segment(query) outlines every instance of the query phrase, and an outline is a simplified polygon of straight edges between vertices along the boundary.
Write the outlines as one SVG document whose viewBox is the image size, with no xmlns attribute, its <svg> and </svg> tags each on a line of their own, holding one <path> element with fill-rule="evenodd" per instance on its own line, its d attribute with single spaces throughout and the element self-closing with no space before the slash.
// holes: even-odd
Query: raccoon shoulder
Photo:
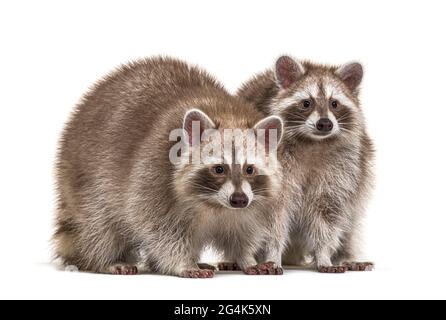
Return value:
<svg viewBox="0 0 446 320">
<path fill-rule="evenodd" d="M 256 75 L 244 83 L 237 91 L 237 95 L 247 101 L 252 103 L 261 111 L 266 114 L 268 113 L 267 107 L 270 103 L 273 98 L 277 96 L 279 89 L 276 82 L 275 77 L 273 70 L 268 70 Z"/>
</svg>

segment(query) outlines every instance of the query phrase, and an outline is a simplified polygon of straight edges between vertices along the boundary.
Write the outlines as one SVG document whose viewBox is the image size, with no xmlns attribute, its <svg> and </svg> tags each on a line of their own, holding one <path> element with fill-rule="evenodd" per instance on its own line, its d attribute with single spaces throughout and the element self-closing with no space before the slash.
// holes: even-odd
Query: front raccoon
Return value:
<svg viewBox="0 0 446 320">
<path fill-rule="evenodd" d="M 210 128 L 219 133 L 226 128 L 276 130 L 279 141 L 283 122 L 277 117 L 264 118 L 253 107 L 230 95 L 211 77 L 199 69 L 173 59 L 156 58 L 143 60 L 124 66 L 97 84 L 76 109 L 63 134 L 57 165 L 57 175 L 59 202 L 56 231 L 54 238 L 56 253 L 66 264 L 75 265 L 81 270 L 120 274 L 135 274 L 139 268 L 184 277 L 213 277 L 213 270 L 200 270 L 197 264 L 203 246 L 212 244 L 223 250 L 227 256 L 237 260 L 247 274 L 280 273 L 280 258 L 286 221 L 284 216 L 272 209 L 281 177 L 280 165 L 268 166 L 266 162 L 248 162 L 240 153 L 227 161 L 214 158 L 212 163 L 182 161 L 207 147 L 207 142 L 197 145 L 192 141 L 194 124 L 198 124 L 200 139 Z M 271 248 L 264 261 L 256 261 L 255 254 L 265 244 Z M 171 134 L 179 129 L 183 138 L 180 150 L 174 149 L 178 144 Z M 265 161 L 275 163 L 273 155 Z M 246 111 L 243 115 L 237 113 L 241 108 Z M 265 170 L 270 175 L 261 175 Z"/>
<path fill-rule="evenodd" d="M 301 264 L 307 254 L 312 254 L 319 272 L 343 272 L 347 270 L 362 270 L 371 268 L 371 263 L 355 263 L 358 227 L 372 179 L 373 145 L 367 134 L 365 123 L 359 103 L 358 92 L 363 73 L 361 64 L 353 63 L 338 67 L 319 65 L 307 62 L 301 63 L 287 56 L 278 59 L 275 68 L 257 76 L 242 87 L 239 92 L 240 96 L 253 103 L 267 115 L 273 114 L 283 117 L 285 124 L 285 134 L 282 151 L 280 155 L 284 171 L 291 172 L 283 183 L 288 187 L 285 193 L 285 207 L 294 220 L 292 228 L 290 244 L 284 256 L 284 264 Z"/>
<path fill-rule="evenodd" d="M 247 135 L 246 129 L 253 128 L 257 131 L 276 129 L 279 140 L 283 132 L 281 118 L 273 116 L 265 118 L 252 126 L 247 118 L 235 114 L 233 109 L 224 114 L 224 105 L 219 111 L 218 122 L 216 123 L 200 110 L 191 110 L 187 112 L 184 122 L 184 127 L 190 138 L 192 134 L 192 123 L 199 124 L 200 132 L 199 136 L 204 136 L 208 130 L 213 130 L 218 139 L 218 150 L 229 151 L 217 156 L 207 152 L 210 142 L 204 141 L 198 146 L 189 145 L 190 150 L 178 159 L 175 174 L 174 185 L 177 191 L 177 198 L 202 213 L 200 217 L 205 222 L 201 225 L 197 234 L 201 242 L 222 251 L 227 259 L 239 261 L 243 270 L 249 274 L 281 274 L 281 256 L 287 229 L 286 218 L 280 206 L 274 203 L 281 188 L 281 168 L 275 156 L 250 160 L 246 145 Z M 257 253 L 264 246 L 268 247 L 267 254 L 261 260 L 264 264 L 256 266 Z M 204 157 L 198 163 L 194 162 L 193 156 L 196 151 Z M 231 134 L 229 149 L 225 150 L 227 133 Z M 235 140 L 241 138 L 241 148 L 236 148 Z"/>
</svg>

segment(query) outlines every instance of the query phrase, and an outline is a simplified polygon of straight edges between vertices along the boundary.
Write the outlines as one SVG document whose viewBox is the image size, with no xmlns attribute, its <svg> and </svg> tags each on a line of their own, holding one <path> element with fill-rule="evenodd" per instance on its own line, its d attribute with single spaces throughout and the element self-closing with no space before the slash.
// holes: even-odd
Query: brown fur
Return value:
<svg viewBox="0 0 446 320">
<path fill-rule="evenodd" d="M 354 64 L 348 66 L 349 78 L 339 72 L 340 68 L 304 62 L 300 64 L 300 69 L 295 66 L 290 68 L 291 58 L 283 57 L 278 62 L 277 70 L 268 70 L 254 77 L 243 85 L 237 95 L 256 105 L 265 115 L 274 114 L 282 116 L 286 123 L 285 136 L 279 157 L 284 171 L 284 185 L 283 200 L 288 212 L 294 221 L 290 237 L 290 243 L 284 256 L 284 264 L 302 264 L 306 255 L 311 254 L 315 259 L 315 263 L 321 272 L 339 272 L 348 269 L 341 266 L 342 262 L 351 262 L 357 257 L 358 231 L 364 208 L 373 180 L 372 172 L 374 153 L 373 143 L 368 135 L 359 100 L 359 92 L 357 84 L 362 76 L 360 65 Z M 328 82 L 341 92 L 351 101 L 353 106 L 349 108 L 340 104 L 336 110 L 330 108 L 330 101 L 320 94 L 310 98 L 313 109 L 308 111 L 303 108 L 303 100 L 294 98 L 299 91 L 303 92 L 312 86 L 320 90 L 323 81 Z M 330 109 L 341 125 L 339 133 L 324 139 L 317 139 L 304 124 L 315 109 L 324 117 Z M 279 71 L 281 78 L 276 78 Z M 292 76 L 286 77 L 290 71 Z"/>
<path fill-rule="evenodd" d="M 270 195 L 254 201 L 250 207 L 238 210 L 227 209 L 205 200 L 206 190 L 196 186 L 212 187 L 214 182 L 206 168 L 189 165 L 179 167 L 169 162 L 168 153 L 174 142 L 168 139 L 170 131 L 182 127 L 183 117 L 190 108 L 198 108 L 209 116 L 219 128 L 251 128 L 264 116 L 243 100 L 229 95 L 212 77 L 198 68 L 170 58 L 145 59 L 122 66 L 95 85 L 76 108 L 63 133 L 57 163 L 57 190 L 59 198 L 57 217 L 57 229 L 54 236 L 56 254 L 67 264 L 76 266 L 81 270 L 122 273 L 123 268 L 134 274 L 133 264 L 162 273 L 191 277 L 210 277 L 212 272 L 198 270 L 197 261 L 203 247 L 212 243 L 223 250 L 228 257 L 235 259 L 245 268 L 255 265 L 254 253 L 268 242 L 280 247 L 284 241 L 282 236 L 285 225 L 280 219 L 280 214 L 272 210 L 275 192 L 280 180 L 280 170 L 268 179 Z M 259 178 L 259 185 L 265 185 L 264 178 Z"/>
</svg>

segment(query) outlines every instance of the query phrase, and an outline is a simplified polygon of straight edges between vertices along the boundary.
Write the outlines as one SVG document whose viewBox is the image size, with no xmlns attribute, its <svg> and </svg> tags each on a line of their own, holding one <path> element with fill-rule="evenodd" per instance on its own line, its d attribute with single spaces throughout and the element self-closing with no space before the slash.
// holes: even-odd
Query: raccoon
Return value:
<svg viewBox="0 0 446 320">
<path fill-rule="evenodd" d="M 284 172 L 288 173 L 285 180 L 284 204 L 293 221 L 290 234 L 290 242 L 283 257 L 284 264 L 298 265 L 312 257 L 315 265 L 320 272 L 329 273 L 342 273 L 348 270 L 371 270 L 374 264 L 367 262 L 357 263 L 359 227 L 365 204 L 373 184 L 373 170 L 374 146 L 368 135 L 359 97 L 359 88 L 363 75 L 362 65 L 358 63 L 349 63 L 339 67 L 298 61 L 288 56 L 282 56 L 277 60 L 274 70 L 269 70 L 252 78 L 239 89 L 238 95 L 246 100 L 253 103 L 266 115 L 279 115 L 285 120 L 285 133 L 279 157 L 282 163 Z"/>
<path fill-rule="evenodd" d="M 281 274 L 280 262 L 285 240 L 282 234 L 287 227 L 285 211 L 277 210 L 276 195 L 281 185 L 281 168 L 273 153 L 262 162 L 249 163 L 240 151 L 231 159 L 216 159 L 212 164 L 187 161 L 193 153 L 207 147 L 208 143 L 193 144 L 193 127 L 198 124 L 199 140 L 208 129 L 214 129 L 220 136 L 225 128 L 268 130 L 276 130 L 277 140 L 281 139 L 283 124 L 281 118 L 276 116 L 265 117 L 247 102 L 231 95 L 211 76 L 199 68 L 171 58 L 157 57 L 137 61 L 124 65 L 97 83 L 76 108 L 62 135 L 56 166 L 58 202 L 56 227 L 54 238 L 55 253 L 66 265 L 75 266 L 80 270 L 100 273 L 131 274 L 146 271 L 191 278 L 208 278 L 214 276 L 214 269 L 199 269 L 198 262 L 201 250 L 207 246 L 212 245 L 223 251 L 226 257 L 236 260 L 246 274 Z M 266 246 L 269 250 L 264 262 L 255 260 L 258 249 Z M 172 138 L 172 134 L 178 128 L 182 135 Z M 264 138 L 264 147 L 269 147 L 270 140 Z M 178 156 L 177 160 L 172 160 L 172 155 Z"/>
</svg>

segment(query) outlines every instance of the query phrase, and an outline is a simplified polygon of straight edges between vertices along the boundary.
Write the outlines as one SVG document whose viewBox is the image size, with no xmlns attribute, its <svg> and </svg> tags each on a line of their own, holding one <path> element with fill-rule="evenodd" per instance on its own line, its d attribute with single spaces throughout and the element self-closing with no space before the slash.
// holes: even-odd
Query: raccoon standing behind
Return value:
<svg viewBox="0 0 446 320">
<path fill-rule="evenodd" d="M 285 131 L 280 158 L 286 177 L 284 183 L 287 189 L 284 193 L 286 207 L 293 220 L 290 236 L 290 244 L 283 258 L 284 264 L 297 265 L 302 264 L 306 255 L 311 255 L 319 272 L 341 273 L 347 270 L 368 270 L 374 267 L 372 263 L 356 263 L 359 225 L 373 180 L 372 165 L 374 155 L 374 147 L 366 131 L 366 127 L 358 95 L 363 73 L 362 66 L 358 63 L 352 63 L 339 67 L 326 66 L 305 62 L 301 63 L 287 56 L 283 56 L 276 61 L 275 70 L 269 70 L 256 76 L 241 87 L 237 95 L 253 103 L 266 115 L 279 115 L 285 120 Z"/>
<path fill-rule="evenodd" d="M 165 274 L 197 278 L 213 277 L 213 270 L 200 270 L 197 264 L 203 246 L 213 245 L 224 252 L 228 259 L 235 259 L 247 274 L 281 274 L 280 263 L 286 225 L 283 212 L 276 210 L 275 193 L 280 186 L 281 176 L 280 166 L 264 168 L 259 164 L 243 163 L 219 163 L 212 165 L 171 162 L 168 154 L 177 141 L 169 141 L 169 134 L 175 129 L 184 129 L 190 136 L 193 122 L 200 124 L 200 130 L 234 128 L 277 129 L 279 140 L 282 132 L 282 120 L 276 116 L 266 118 L 252 106 L 240 99 L 230 95 L 209 75 L 197 68 L 170 58 L 153 58 L 132 63 L 122 67 L 102 80 L 88 93 L 77 107 L 65 129 L 61 141 L 57 165 L 57 187 L 59 199 L 56 231 L 54 237 L 56 253 L 66 264 L 77 266 L 80 270 L 119 274 L 136 274 L 139 267 Z M 255 261 L 256 252 L 265 245 L 271 248 L 264 261 Z M 267 169 L 270 175 L 259 175 Z"/>
</svg>

